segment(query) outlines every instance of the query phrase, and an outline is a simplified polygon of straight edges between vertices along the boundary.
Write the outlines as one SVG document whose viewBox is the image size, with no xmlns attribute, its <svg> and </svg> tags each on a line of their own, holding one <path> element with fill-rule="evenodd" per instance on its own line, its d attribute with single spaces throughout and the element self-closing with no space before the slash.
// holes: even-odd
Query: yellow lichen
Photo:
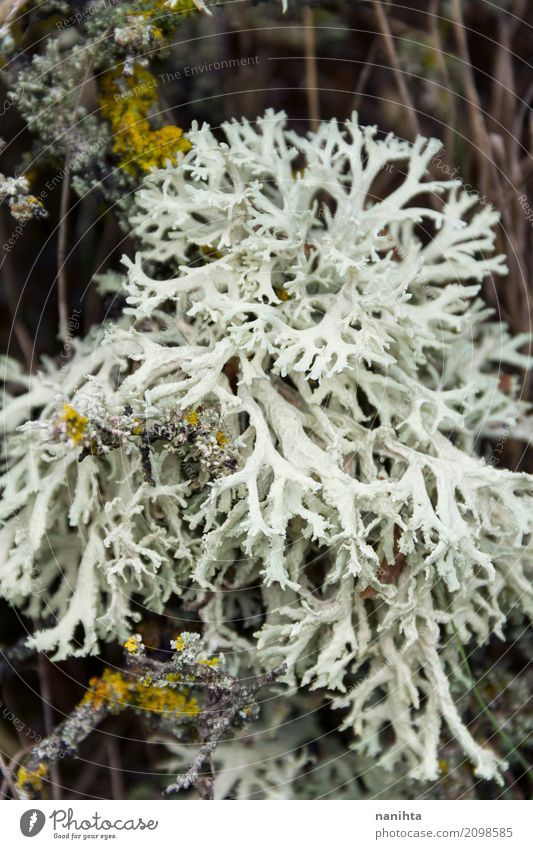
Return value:
<svg viewBox="0 0 533 849">
<path fill-rule="evenodd" d="M 44 209 L 44 205 L 43 203 L 40 199 L 33 195 L 27 195 L 26 197 L 26 201 L 31 205 L 40 207 Z"/>
<path fill-rule="evenodd" d="M 211 668 L 215 667 L 219 664 L 220 660 L 217 656 L 213 658 L 209 659 L 200 659 L 198 662 L 203 665 L 205 665 Z"/>
<path fill-rule="evenodd" d="M 228 436 L 223 432 L 221 431 L 217 431 L 216 434 L 216 440 L 219 446 L 223 448 L 227 445 L 229 441 L 230 441 Z"/>
<path fill-rule="evenodd" d="M 187 16 L 198 12 L 198 7 L 195 5 L 194 0 L 174 0 L 171 11 L 167 5 L 167 0 L 152 0 L 152 8 L 139 11 L 132 10 L 130 14 L 133 16 L 148 19 L 159 13 L 163 13 L 164 16 L 163 21 L 173 13 L 183 16 Z M 157 30 L 153 30 L 154 36 Z"/>
<path fill-rule="evenodd" d="M 81 414 L 73 407 L 69 404 L 65 404 L 59 420 L 65 424 L 65 429 L 67 438 L 76 445 L 82 440 L 85 434 L 88 422 L 87 417 Z"/>
<path fill-rule="evenodd" d="M 190 410 L 185 414 L 184 419 L 186 423 L 193 427 L 197 427 L 199 423 L 199 413 L 195 410 Z"/>
<path fill-rule="evenodd" d="M 17 789 L 23 791 L 26 789 L 30 788 L 36 792 L 41 792 L 44 778 L 45 779 L 48 774 L 48 766 L 44 763 L 40 763 L 36 770 L 32 771 L 23 766 L 21 766 L 17 772 L 16 785 Z"/>
<path fill-rule="evenodd" d="M 196 717 L 200 711 L 200 707 L 195 697 L 187 698 L 186 692 L 178 692 L 170 688 L 156 687 L 151 687 L 140 693 L 136 693 L 132 706 L 149 713 L 161 714 L 166 717 L 173 716 L 179 716 Z"/>
<path fill-rule="evenodd" d="M 176 651 L 182 651 L 185 647 L 185 641 L 181 635 L 180 636 L 179 634 L 174 643 L 174 647 Z"/>
<path fill-rule="evenodd" d="M 151 686 L 151 680 L 125 677 L 123 673 L 106 668 L 100 678 L 94 678 L 89 681 L 89 689 L 81 701 L 81 705 L 90 704 L 95 710 L 109 701 L 112 712 L 117 713 L 128 707 L 149 713 L 162 714 L 165 718 L 196 717 L 200 711 L 200 706 L 195 697 L 189 697 L 187 689 L 178 691 L 169 687 L 163 687 Z"/>
<path fill-rule="evenodd" d="M 129 654 L 135 654 L 139 652 L 141 645 L 141 638 L 137 635 L 133 635 L 124 642 L 123 647 Z"/>
<path fill-rule="evenodd" d="M 154 167 L 162 167 L 167 159 L 176 164 L 179 152 L 187 152 L 191 146 L 189 141 L 183 137 L 183 131 L 176 126 L 167 125 L 159 129 L 153 129 L 148 119 L 149 110 L 157 100 L 156 92 L 157 80 L 149 71 L 136 66 L 133 76 L 124 77 L 119 70 L 109 71 L 102 75 L 100 85 L 101 91 L 100 106 L 103 117 L 110 122 L 113 138 L 113 153 L 118 158 L 120 167 L 132 176 L 137 176 L 138 172 L 147 171 Z"/>
</svg>

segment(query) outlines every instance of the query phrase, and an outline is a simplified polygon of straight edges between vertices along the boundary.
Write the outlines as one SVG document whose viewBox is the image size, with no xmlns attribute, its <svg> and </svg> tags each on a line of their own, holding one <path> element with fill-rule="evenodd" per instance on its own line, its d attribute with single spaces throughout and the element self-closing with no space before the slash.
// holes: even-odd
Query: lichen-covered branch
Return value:
<svg viewBox="0 0 533 849">
<path fill-rule="evenodd" d="M 281 667 L 243 682 L 225 672 L 224 656 L 206 657 L 206 648 L 198 634 L 185 632 L 179 635 L 172 644 L 173 651 L 169 660 L 162 662 L 148 656 L 139 635 L 131 636 L 124 644 L 126 666 L 124 670 L 105 669 L 102 675 L 90 680 L 86 694 L 68 717 L 48 736 L 35 746 L 17 772 L 16 789 L 22 797 L 39 797 L 49 782 L 50 767 L 64 757 L 75 757 L 80 746 L 106 717 L 118 714 L 127 709 L 134 710 L 158 729 L 173 733 L 178 739 L 186 733 L 201 742 L 201 748 L 184 781 L 183 788 L 194 784 L 202 796 L 206 794 L 205 780 L 197 773 L 217 746 L 223 732 L 242 726 L 258 716 L 253 703 L 258 690 L 276 681 L 285 669 Z M 166 791 L 178 789 L 178 783 Z"/>
<path fill-rule="evenodd" d="M 193 785 L 197 788 L 202 798 L 212 799 L 214 790 L 213 784 L 214 778 L 211 758 L 222 737 L 236 724 L 240 725 L 256 717 L 257 712 L 253 704 L 256 694 L 262 689 L 274 683 L 286 670 L 285 666 L 280 666 L 270 672 L 253 677 L 247 684 L 234 679 L 229 686 L 216 687 L 213 682 L 207 687 L 205 704 L 199 716 L 197 727 L 201 745 L 199 750 L 190 765 L 186 774 L 178 777 L 175 783 L 167 787 L 165 792 L 167 795 L 180 790 L 184 790 Z M 208 776 L 204 775 L 200 772 L 207 764 L 209 768 Z"/>
</svg>

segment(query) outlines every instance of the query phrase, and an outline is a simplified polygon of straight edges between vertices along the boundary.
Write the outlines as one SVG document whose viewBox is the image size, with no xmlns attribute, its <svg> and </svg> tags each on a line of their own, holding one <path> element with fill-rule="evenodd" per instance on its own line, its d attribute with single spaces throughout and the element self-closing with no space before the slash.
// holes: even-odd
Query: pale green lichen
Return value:
<svg viewBox="0 0 533 849">
<path fill-rule="evenodd" d="M 427 179 L 426 171 L 440 144 L 419 137 L 414 145 L 348 121 L 343 128 L 330 121 L 306 139 L 286 130 L 284 116 L 269 113 L 255 123 L 224 124 L 225 144 L 206 126 L 189 132 L 192 147 L 180 163 L 147 176 L 130 223 L 141 243 L 124 276 L 108 277 L 104 285 L 123 289 L 128 309 L 119 323 L 87 338 L 66 368 L 22 380 L 27 390 L 6 403 L 2 424 L 10 434 L 2 513 L 0 583 L 2 594 L 33 618 L 52 613 L 58 623 L 31 636 L 32 645 L 62 657 L 95 651 L 100 640 L 126 638 L 137 615 L 129 600 L 134 595 L 159 613 L 173 594 L 200 610 L 210 662 L 225 650 L 231 671 L 285 661 L 288 682 L 323 693 L 355 737 L 359 757 L 419 779 L 436 780 L 439 774 L 439 737 L 450 732 L 482 778 L 498 778 L 503 766 L 490 746 L 473 738 L 457 710 L 452 683 L 461 677 L 461 646 L 504 636 L 509 609 L 532 613 L 533 478 L 501 469 L 475 454 L 480 439 L 524 423 L 527 410 L 511 388 L 499 386 L 498 363 L 528 364 L 519 351 L 525 337 L 510 338 L 504 326 L 491 323 L 478 294 L 484 277 L 506 272 L 504 257 L 492 255 L 497 214 L 451 181 Z M 86 419 L 97 450 L 79 464 L 79 447 L 53 435 L 58 393 Z M 49 597 L 31 594 L 33 558 L 41 561 L 44 586 L 52 586 L 63 563 L 63 591 Z M 378 200 L 371 194 L 375 179 L 386 167 L 395 170 L 396 184 Z M 195 451 L 190 464 L 178 445 L 180 438 Z M 194 647 L 179 637 L 174 646 L 180 656 Z M 233 466 L 220 460 L 228 436 Z M 221 255 L 208 261 L 201 249 L 207 244 Z M 74 643 L 77 625 L 84 625 L 84 645 Z M 307 163 L 294 180 L 295 158 Z M 41 412 L 19 432 L 31 409 Z M 151 431 L 149 467 L 143 449 Z M 430 192 L 435 201 L 426 207 L 420 198 Z"/>
</svg>

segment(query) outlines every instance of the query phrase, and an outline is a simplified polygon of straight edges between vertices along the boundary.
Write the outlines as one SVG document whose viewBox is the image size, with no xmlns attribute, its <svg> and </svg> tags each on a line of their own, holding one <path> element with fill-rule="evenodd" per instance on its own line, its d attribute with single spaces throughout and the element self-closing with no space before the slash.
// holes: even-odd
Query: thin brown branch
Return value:
<svg viewBox="0 0 533 849">
<path fill-rule="evenodd" d="M 65 145 L 66 151 L 61 192 L 59 216 L 59 225 L 57 252 L 57 263 L 59 330 L 60 339 L 65 343 L 69 339 L 68 320 L 68 302 L 66 268 L 67 220 L 69 206 L 71 181 L 70 176 L 70 169 L 71 151 L 68 136 Z M 72 114 L 72 125 L 74 126 L 77 120 L 84 91 L 92 71 L 93 64 L 92 59 L 88 62 L 78 93 Z M 100 42 L 104 40 L 108 32 L 107 29 L 103 34 Z"/>
<path fill-rule="evenodd" d="M 122 800 L 126 798 L 125 789 L 123 778 L 123 771 L 119 747 L 115 738 L 112 737 L 107 740 L 106 745 L 107 755 L 108 755 L 111 789 L 113 799 Z"/>
<path fill-rule="evenodd" d="M 314 15 L 312 9 L 306 8 L 303 12 L 303 27 L 305 52 L 306 82 L 306 87 L 309 123 L 312 130 L 317 130 L 320 123 L 320 112 L 316 50 L 316 35 L 314 23 Z"/>
<path fill-rule="evenodd" d="M 481 104 L 475 81 L 466 34 L 461 4 L 461 0 L 451 0 L 451 12 L 455 37 L 459 56 L 463 66 L 463 78 L 468 110 L 471 122 L 475 145 L 477 149 L 477 159 L 479 164 L 480 184 L 484 193 L 490 192 L 491 184 L 491 175 L 495 188 L 498 188 L 498 180 L 494 170 L 491 166 L 491 147 L 489 135 L 486 127 Z"/>
<path fill-rule="evenodd" d="M 28 2 L 28 0 L 1 0 L 0 5 L 0 24 L 5 24 L 13 20 L 17 14 Z"/>
<path fill-rule="evenodd" d="M 431 0 L 429 11 L 429 22 L 430 36 L 432 43 L 439 72 L 445 88 L 448 117 L 444 131 L 445 135 L 445 152 L 447 157 L 452 157 L 454 150 L 454 129 L 457 123 L 457 112 L 454 88 L 451 80 L 439 30 L 439 22 L 440 0 Z"/>
<path fill-rule="evenodd" d="M 373 42 L 368 52 L 367 56 L 356 83 L 354 96 L 349 113 L 358 112 L 362 96 L 366 88 L 367 83 L 374 65 L 374 62 L 379 44 L 379 40 L 377 37 Z"/>
<path fill-rule="evenodd" d="M 10 767 L 5 762 L 2 753 L 0 753 L 0 770 L 2 773 L 5 785 L 10 790 L 12 794 L 14 799 L 19 799 L 19 795 L 12 777 L 12 772 Z"/>
<path fill-rule="evenodd" d="M 28 371 L 32 372 L 33 353 L 34 345 L 31 337 L 27 329 L 23 323 L 18 317 L 19 296 L 16 276 L 11 257 L 8 251 L 4 251 L 0 265 L 8 306 L 10 312 L 12 323 L 14 333 L 22 353 Z M 7 240 L 2 220 L 0 218 L 0 242 L 5 245 Z"/>
<path fill-rule="evenodd" d="M 383 42 L 387 57 L 393 71 L 400 96 L 406 108 L 411 129 L 414 136 L 420 135 L 421 132 L 417 114 L 405 80 L 394 41 L 385 11 L 380 0 L 372 0 L 375 19 L 379 30 L 383 38 Z"/>
<path fill-rule="evenodd" d="M 163 794 L 167 795 L 194 786 L 202 799 L 212 799 L 214 780 L 212 757 L 222 736 L 235 722 L 238 716 L 245 708 L 253 703 L 256 695 L 263 687 L 271 685 L 286 671 L 286 667 L 282 665 L 254 679 L 251 684 L 241 684 L 238 679 L 234 679 L 229 687 L 219 688 L 215 684 L 207 697 L 212 699 L 201 712 L 198 721 L 198 729 L 201 745 L 185 774 L 177 777 L 176 782 L 167 787 Z M 200 771 L 207 765 L 207 773 Z"/>
<path fill-rule="evenodd" d="M 43 709 L 45 731 L 47 736 L 52 734 L 54 725 L 52 701 L 52 690 L 50 682 L 50 662 L 46 656 L 39 652 L 38 659 L 38 671 Z M 58 763 L 52 762 L 50 770 L 50 779 L 52 796 L 56 801 L 61 798 L 60 790 L 61 784 L 61 778 Z"/>
<path fill-rule="evenodd" d="M 59 320 L 59 332 L 61 340 L 65 343 L 68 338 L 68 306 L 67 281 L 65 263 L 67 239 L 67 221 L 70 193 L 69 155 L 65 160 L 64 175 L 61 190 L 57 255 L 58 277 L 58 298 Z"/>
</svg>

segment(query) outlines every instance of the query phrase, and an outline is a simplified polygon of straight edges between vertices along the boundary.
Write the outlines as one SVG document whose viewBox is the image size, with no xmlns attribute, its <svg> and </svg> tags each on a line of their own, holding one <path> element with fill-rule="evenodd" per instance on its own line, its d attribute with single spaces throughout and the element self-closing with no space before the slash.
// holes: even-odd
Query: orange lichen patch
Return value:
<svg viewBox="0 0 533 849">
<path fill-rule="evenodd" d="M 48 774 L 48 766 L 44 763 L 40 763 L 36 769 L 32 771 L 23 766 L 21 766 L 17 772 L 16 783 L 17 789 L 22 791 L 26 789 L 30 788 L 36 792 L 42 792 L 43 781 Z"/>
<path fill-rule="evenodd" d="M 118 158 L 120 167 L 134 177 L 140 171 L 147 171 L 154 167 L 162 167 L 167 159 L 176 164 L 179 152 L 187 152 L 191 146 L 189 141 L 183 137 L 183 131 L 178 127 L 167 125 L 159 129 L 152 129 L 148 117 L 149 110 L 156 100 L 157 79 L 147 70 L 136 67 L 134 74 L 125 78 L 118 69 L 103 74 L 100 83 L 101 92 L 100 105 L 103 117 L 108 120 L 111 126 L 113 138 L 113 153 Z"/>
<path fill-rule="evenodd" d="M 81 701 L 80 705 L 91 705 L 95 710 L 106 704 L 114 714 L 128 708 L 157 714 L 167 718 L 194 718 L 200 713 L 200 706 L 195 697 L 189 697 L 187 690 L 176 690 L 170 687 L 163 687 L 151 686 L 151 681 L 146 679 L 127 678 L 123 673 L 113 671 L 107 667 L 100 678 L 92 678 L 89 682 L 89 689 Z"/>
<path fill-rule="evenodd" d="M 65 404 L 59 420 L 65 424 L 65 432 L 68 439 L 76 445 L 82 440 L 85 434 L 88 422 L 87 417 L 81 414 L 73 407 L 69 404 Z"/>
<path fill-rule="evenodd" d="M 125 678 L 121 672 L 114 672 L 110 669 L 106 668 L 101 677 L 94 677 L 89 680 L 89 689 L 81 700 L 80 705 L 90 704 L 95 710 L 105 705 L 111 708 L 112 712 L 118 712 L 129 704 L 129 698 L 132 681 Z"/>
</svg>

